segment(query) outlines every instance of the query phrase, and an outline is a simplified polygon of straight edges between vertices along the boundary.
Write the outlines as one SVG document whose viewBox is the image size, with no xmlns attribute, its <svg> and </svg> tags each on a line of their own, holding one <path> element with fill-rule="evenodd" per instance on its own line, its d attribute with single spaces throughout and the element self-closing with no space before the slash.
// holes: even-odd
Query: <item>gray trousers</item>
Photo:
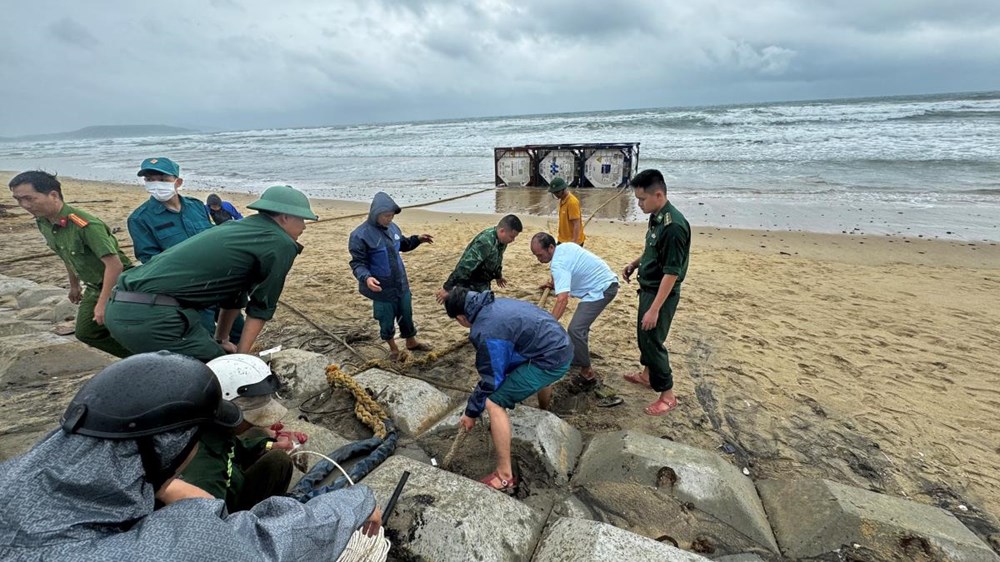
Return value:
<svg viewBox="0 0 1000 562">
<path fill-rule="evenodd" d="M 570 366 L 591 367 L 588 341 L 590 328 L 593 323 L 606 307 L 617 295 L 620 285 L 615 281 L 604 291 L 602 300 L 579 303 L 568 327 L 568 333 L 574 348 L 574 354 Z"/>
</svg>

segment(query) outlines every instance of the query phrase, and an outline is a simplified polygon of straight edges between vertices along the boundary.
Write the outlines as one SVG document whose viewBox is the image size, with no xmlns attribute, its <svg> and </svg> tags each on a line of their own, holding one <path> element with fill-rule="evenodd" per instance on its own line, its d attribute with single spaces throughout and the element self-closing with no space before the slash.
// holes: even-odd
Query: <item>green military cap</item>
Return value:
<svg viewBox="0 0 1000 562">
<path fill-rule="evenodd" d="M 267 211 L 286 214 L 305 219 L 318 220 L 318 216 L 312 212 L 309 201 L 305 194 L 288 185 L 276 185 L 268 188 L 261 194 L 260 198 L 247 206 L 248 208 L 260 211 Z"/>
<path fill-rule="evenodd" d="M 567 183 L 563 178 L 559 177 L 555 177 L 550 183 L 548 189 L 548 193 L 556 193 L 565 190 L 567 187 Z"/>
<path fill-rule="evenodd" d="M 140 169 L 137 175 L 141 177 L 147 175 L 151 172 L 154 172 L 176 177 L 180 177 L 180 166 L 168 158 L 160 157 L 146 158 L 140 165 Z"/>
</svg>

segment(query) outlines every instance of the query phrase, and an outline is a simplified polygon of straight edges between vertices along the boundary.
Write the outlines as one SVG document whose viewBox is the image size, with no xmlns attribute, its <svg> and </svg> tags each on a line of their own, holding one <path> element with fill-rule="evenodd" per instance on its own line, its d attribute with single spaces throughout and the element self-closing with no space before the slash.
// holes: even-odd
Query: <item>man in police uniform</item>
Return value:
<svg viewBox="0 0 1000 562">
<path fill-rule="evenodd" d="M 641 209 L 650 215 L 644 250 L 641 256 L 625 266 L 622 273 L 625 281 L 630 283 L 632 273 L 637 272 L 639 287 L 639 299 L 637 337 L 643 371 L 624 375 L 626 381 L 653 389 L 660 393 L 659 397 L 645 408 L 645 414 L 656 416 L 667 414 L 677 406 L 677 400 L 672 390 L 673 382 L 668 352 L 664 345 L 680 296 L 680 291 L 688 266 L 690 247 L 690 228 L 686 218 L 668 201 L 664 178 L 658 170 L 648 169 L 636 175 L 630 182 Z"/>
<path fill-rule="evenodd" d="M 56 176 L 40 171 L 29 171 L 17 175 L 9 183 L 13 196 L 20 206 L 32 214 L 47 244 L 65 263 L 70 288 L 68 297 L 71 302 L 79 304 L 76 320 L 75 335 L 81 342 L 119 357 L 131 355 L 127 349 L 114 340 L 105 325 L 105 311 L 111 292 L 123 270 L 130 268 L 132 264 L 120 249 L 117 240 L 103 222 L 87 213 L 72 207 L 63 201 L 61 185 Z M 86 287 L 81 295 L 81 280 Z"/>
<path fill-rule="evenodd" d="M 143 179 L 150 198 L 131 213 L 127 222 L 129 233 L 133 242 L 133 251 L 140 262 L 145 263 L 162 252 L 199 233 L 212 228 L 205 205 L 199 199 L 180 195 L 178 191 L 184 183 L 180 175 L 180 166 L 168 158 L 146 158 L 141 164 L 137 175 Z M 217 307 L 202 310 L 201 320 L 207 330 L 211 332 L 215 330 Z M 242 332 L 243 324 L 242 316 L 237 316 L 230 334 L 231 341 L 238 343 Z"/>
<path fill-rule="evenodd" d="M 207 361 L 227 353 L 247 353 L 254 344 L 265 323 L 273 317 L 288 272 L 302 247 L 296 241 L 305 229 L 305 220 L 318 220 L 304 194 L 287 185 L 269 187 L 249 208 L 259 210 L 258 214 L 206 231 L 175 246 L 144 265 L 122 276 L 108 306 L 108 327 L 114 337 L 134 353 L 164 349 Z M 217 305 L 221 310 L 214 336 L 200 323 L 200 310 Z M 229 334 L 236 317 L 245 306 L 247 318 L 238 347 L 229 341 Z"/>
</svg>

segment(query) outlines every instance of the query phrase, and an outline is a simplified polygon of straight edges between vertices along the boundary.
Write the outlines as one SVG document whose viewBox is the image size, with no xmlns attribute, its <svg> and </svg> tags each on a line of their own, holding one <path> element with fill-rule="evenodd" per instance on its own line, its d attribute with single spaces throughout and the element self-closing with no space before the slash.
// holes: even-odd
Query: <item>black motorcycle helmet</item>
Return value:
<svg viewBox="0 0 1000 562">
<path fill-rule="evenodd" d="M 213 372 L 203 363 L 193 358 L 165 351 L 131 356 L 108 366 L 84 384 L 70 403 L 60 422 L 63 432 L 105 439 L 137 440 L 148 480 L 157 488 L 170 478 L 197 442 L 197 431 L 183 454 L 162 471 L 154 449 L 152 435 L 213 424 L 227 428 L 236 428 L 242 420 L 242 414 L 238 407 L 222 398 L 221 388 Z"/>
</svg>

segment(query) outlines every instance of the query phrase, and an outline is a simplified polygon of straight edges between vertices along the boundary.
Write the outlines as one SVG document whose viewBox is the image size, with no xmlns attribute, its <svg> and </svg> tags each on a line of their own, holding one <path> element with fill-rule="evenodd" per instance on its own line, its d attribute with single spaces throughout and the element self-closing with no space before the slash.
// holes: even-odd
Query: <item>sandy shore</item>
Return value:
<svg viewBox="0 0 1000 562">
<path fill-rule="evenodd" d="M 749 467 L 755 478 L 802 476 L 821 477 L 955 509 L 960 502 L 995 525 L 996 520 L 977 510 L 1000 515 L 1000 363 L 993 348 L 1000 339 L 1000 245 L 898 238 L 696 228 L 689 274 L 669 341 L 680 407 L 667 418 L 648 418 L 640 410 L 653 397 L 622 381 L 619 375 L 638 366 L 634 341 L 636 297 L 625 289 L 591 332 L 597 368 L 627 402 L 612 409 L 586 408 L 567 417 L 585 433 L 631 428 L 705 448 L 735 451 L 733 461 Z M 312 223 L 301 239 L 306 249 L 294 265 L 282 298 L 327 327 L 348 327 L 371 338 L 378 337 L 369 302 L 358 294 L 348 266 L 347 237 L 361 218 Z M 497 216 L 406 210 L 396 218 L 404 233 L 430 233 L 436 241 L 406 255 L 420 337 L 441 347 L 464 338 L 467 332 L 446 317 L 432 297 L 473 235 L 496 222 Z M 11 259 L 49 254 L 31 219 L 15 205 L 0 222 L 1 272 L 64 285 L 65 273 L 56 257 L 41 257 L 10 263 Z M 138 186 L 64 180 L 65 199 L 103 218 L 129 244 L 124 218 L 147 196 Z M 529 253 L 528 238 L 539 230 L 556 228 L 552 218 L 522 216 L 527 230 L 506 253 L 505 272 L 512 285 L 498 295 L 536 301 L 547 270 Z M 596 221 L 588 226 L 588 247 L 617 270 L 641 251 L 643 225 Z M 368 210 L 365 204 L 316 200 L 315 209 L 324 219 Z M 266 343 L 279 343 L 282 326 L 302 322 L 282 309 L 263 337 Z M 456 383 L 473 380 L 471 351 L 465 348 L 467 372 L 455 374 Z M 226 197 L 242 208 L 253 198 L 235 193 Z"/>
</svg>

